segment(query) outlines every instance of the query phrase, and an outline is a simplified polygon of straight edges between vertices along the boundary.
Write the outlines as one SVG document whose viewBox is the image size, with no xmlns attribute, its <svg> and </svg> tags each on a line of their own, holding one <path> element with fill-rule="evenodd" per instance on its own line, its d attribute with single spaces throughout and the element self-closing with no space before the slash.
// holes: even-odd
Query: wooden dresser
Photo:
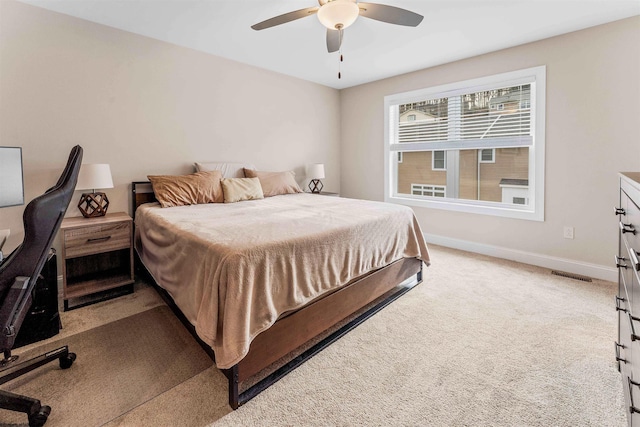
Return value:
<svg viewBox="0 0 640 427">
<path fill-rule="evenodd" d="M 619 272 L 618 294 L 616 298 L 616 308 L 618 315 L 618 338 L 615 347 L 618 369 L 621 373 L 629 426 L 640 426 L 640 263 L 639 259 L 640 243 L 640 173 L 620 173 L 620 203 L 615 212 L 619 220 L 619 245 L 616 263 Z"/>
</svg>

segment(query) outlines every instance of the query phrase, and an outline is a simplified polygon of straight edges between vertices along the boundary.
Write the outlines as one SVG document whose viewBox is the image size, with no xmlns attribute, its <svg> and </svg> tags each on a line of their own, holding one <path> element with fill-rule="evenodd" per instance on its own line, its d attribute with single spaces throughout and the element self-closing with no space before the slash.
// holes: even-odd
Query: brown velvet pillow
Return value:
<svg viewBox="0 0 640 427">
<path fill-rule="evenodd" d="M 260 183 L 257 178 L 225 178 L 221 180 L 224 196 L 224 203 L 231 203 L 246 200 L 264 199 L 264 198 Z"/>
<path fill-rule="evenodd" d="M 263 191 L 264 197 L 268 197 L 277 195 L 299 193 L 303 192 L 295 180 L 295 174 L 293 171 L 277 172 L 264 172 L 245 168 L 244 170 L 245 176 L 250 178 L 257 177 L 260 181 Z"/>
<path fill-rule="evenodd" d="M 152 185 L 156 198 L 163 208 L 168 207 L 199 204 L 214 203 L 222 203 L 224 199 L 221 183 L 222 175 L 220 171 L 209 171 L 205 172 L 199 172 L 187 175 L 150 175 L 147 177 Z"/>
</svg>

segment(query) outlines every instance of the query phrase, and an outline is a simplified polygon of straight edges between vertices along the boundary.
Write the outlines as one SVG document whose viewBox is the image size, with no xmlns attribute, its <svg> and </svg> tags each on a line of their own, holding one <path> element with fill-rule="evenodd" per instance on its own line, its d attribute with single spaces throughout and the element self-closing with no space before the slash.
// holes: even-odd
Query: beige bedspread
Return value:
<svg viewBox="0 0 640 427">
<path fill-rule="evenodd" d="M 136 212 L 136 248 L 143 262 L 160 286 L 167 290 L 203 340 L 213 348 L 218 368 L 230 368 L 245 356 L 254 337 L 271 326 L 281 314 L 300 307 L 355 278 L 402 258 L 417 257 L 429 265 L 429 255 L 419 226 L 410 208 L 385 203 L 307 194 L 293 194 L 228 204 L 212 204 L 165 208 L 155 204 L 142 205 Z"/>
</svg>

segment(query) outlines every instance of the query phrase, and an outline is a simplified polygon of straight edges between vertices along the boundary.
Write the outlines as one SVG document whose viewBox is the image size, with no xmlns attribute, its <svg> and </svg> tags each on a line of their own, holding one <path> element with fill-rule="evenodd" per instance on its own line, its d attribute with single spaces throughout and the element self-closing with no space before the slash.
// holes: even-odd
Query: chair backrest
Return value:
<svg viewBox="0 0 640 427">
<path fill-rule="evenodd" d="M 71 150 L 66 166 L 57 183 L 42 195 L 32 200 L 26 207 L 23 214 L 24 231 L 25 235 L 22 244 L 11 253 L 0 266 L 0 301 L 4 300 L 6 294 L 17 276 L 26 276 L 32 278 L 32 286 L 34 286 L 36 278 L 40 274 L 73 194 L 81 164 L 83 152 L 82 148 L 78 145 Z"/>
</svg>

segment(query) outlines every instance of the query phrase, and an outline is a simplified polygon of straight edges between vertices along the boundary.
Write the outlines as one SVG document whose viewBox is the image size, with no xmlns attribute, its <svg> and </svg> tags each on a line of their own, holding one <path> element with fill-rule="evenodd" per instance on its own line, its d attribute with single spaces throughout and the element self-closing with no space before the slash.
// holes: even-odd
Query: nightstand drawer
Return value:
<svg viewBox="0 0 640 427">
<path fill-rule="evenodd" d="M 106 252 L 130 247 L 131 243 L 131 221 L 97 225 L 74 229 L 69 229 L 64 231 L 64 246 L 66 258 L 71 258 Z"/>
</svg>

